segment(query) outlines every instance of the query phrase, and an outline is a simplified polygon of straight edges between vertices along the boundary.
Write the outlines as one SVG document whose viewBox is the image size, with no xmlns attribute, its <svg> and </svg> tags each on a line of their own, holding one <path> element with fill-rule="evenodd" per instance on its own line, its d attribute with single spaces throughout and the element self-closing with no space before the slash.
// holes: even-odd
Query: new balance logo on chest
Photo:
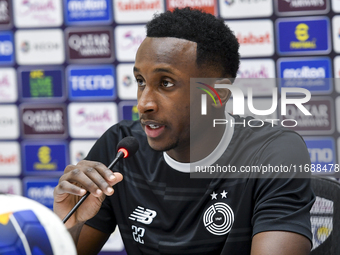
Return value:
<svg viewBox="0 0 340 255">
<path fill-rule="evenodd" d="M 140 206 L 137 206 L 137 207 L 130 215 L 129 219 L 135 221 L 137 221 L 144 224 L 151 224 L 153 220 L 157 215 L 157 212 L 153 210 L 149 209 L 146 209 Z"/>
</svg>

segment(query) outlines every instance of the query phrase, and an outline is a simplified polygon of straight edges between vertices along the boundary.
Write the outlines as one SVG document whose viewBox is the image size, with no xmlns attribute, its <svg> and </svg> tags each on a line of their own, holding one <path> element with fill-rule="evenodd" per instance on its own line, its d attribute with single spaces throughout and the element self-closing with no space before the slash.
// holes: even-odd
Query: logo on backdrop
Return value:
<svg viewBox="0 0 340 255">
<path fill-rule="evenodd" d="M 94 61 L 105 62 L 113 62 L 114 54 L 112 46 L 113 44 L 112 32 L 110 28 L 106 28 L 86 29 L 88 30 L 80 29 L 73 29 L 66 29 L 67 53 L 68 57 L 71 62 L 76 62 L 80 63 L 85 62 L 93 63 Z"/>
<path fill-rule="evenodd" d="M 117 105 L 114 103 L 109 102 L 107 103 L 70 103 L 68 107 L 69 125 L 71 137 L 76 138 L 97 138 L 101 136 L 106 130 L 118 121 L 117 114 L 118 116 Z"/>
<path fill-rule="evenodd" d="M 58 26 L 62 25 L 63 20 L 62 13 L 62 4 L 60 0 L 14 0 L 14 6 L 15 4 L 14 13 L 14 19 L 16 27 L 49 27 Z"/>
<path fill-rule="evenodd" d="M 57 185 L 58 183 L 58 179 L 53 180 L 45 178 L 33 179 L 35 178 L 27 178 L 25 179 L 24 180 L 24 195 L 29 198 L 34 200 L 42 204 L 51 209 L 53 209 L 53 204 L 54 200 L 53 195 L 54 189 Z"/>
<path fill-rule="evenodd" d="M 19 128 L 18 111 L 17 107 L 18 106 L 10 104 L 12 105 L 0 105 L 0 139 L 17 139 L 19 136 Z"/>
<path fill-rule="evenodd" d="M 18 195 L 22 195 L 22 184 L 20 179 L 18 178 L 2 178 L 4 179 L 0 179 L 0 193 Z"/>
<path fill-rule="evenodd" d="M 284 120 L 287 119 L 293 119 L 297 121 L 298 125 L 291 128 L 294 130 L 303 135 L 317 135 L 332 134 L 334 130 L 334 105 L 331 97 L 314 97 L 313 99 L 303 105 L 312 114 L 309 116 L 305 115 L 294 105 L 287 105 L 287 114 L 281 118 Z"/>
<path fill-rule="evenodd" d="M 219 0 L 220 5 L 220 11 L 221 17 L 228 19 L 237 18 L 263 17 L 267 17 L 273 14 L 273 5 L 272 1 L 268 0 L 251 0 L 247 1 L 241 0 Z"/>
<path fill-rule="evenodd" d="M 16 77 L 16 72 L 14 68 L 1 68 L 0 77 L 0 101 L 5 103 L 10 102 L 14 102 L 17 100 L 18 96 L 17 86 Z"/>
<path fill-rule="evenodd" d="M 23 65 L 55 64 L 61 64 L 65 61 L 63 33 L 61 29 L 43 29 L 39 30 L 18 30 L 15 35 L 15 40 L 17 59 L 18 64 Z"/>
<path fill-rule="evenodd" d="M 14 62 L 14 56 L 13 37 L 13 33 L 8 31 L 9 32 L 0 32 L 0 65 L 4 65 L 11 64 Z"/>
<path fill-rule="evenodd" d="M 176 8 L 183 8 L 188 6 L 189 7 L 196 9 L 200 9 L 207 13 L 209 13 L 213 15 L 215 15 L 217 11 L 217 5 L 216 0 L 197 0 L 193 1 L 189 0 L 168 0 L 166 1 L 167 5 L 167 10 L 173 11 Z"/>
<path fill-rule="evenodd" d="M 311 163 L 316 165 L 320 164 L 321 169 L 325 167 L 326 170 L 327 168 L 327 172 L 331 169 L 328 164 L 335 164 L 336 162 L 335 146 L 335 142 L 333 138 L 329 137 L 304 137 L 305 142 L 307 146 L 309 154 L 310 154 Z M 319 171 L 315 171 L 316 174 Z M 324 171 L 321 173 L 325 173 Z"/>
<path fill-rule="evenodd" d="M 330 41 L 329 22 L 328 18 L 313 17 L 304 19 L 299 18 L 292 19 L 278 20 L 277 26 L 278 28 L 278 47 L 279 53 L 284 54 L 291 54 L 300 53 L 298 54 L 322 53 L 327 54 L 330 50 Z"/>
<path fill-rule="evenodd" d="M 139 115 L 137 107 L 137 102 L 135 101 L 122 101 L 124 102 L 120 102 L 119 107 L 120 116 L 122 120 L 130 120 L 135 121 L 139 120 Z"/>
<path fill-rule="evenodd" d="M 0 3 L 0 26 L 9 26 L 11 22 L 11 11 L 10 4 L 9 0 L 1 0 Z"/>
<path fill-rule="evenodd" d="M 22 127 L 24 136 L 31 137 L 44 137 L 48 138 L 53 137 L 59 137 L 61 138 L 67 135 L 66 115 L 66 111 L 64 106 L 52 105 L 26 105 L 21 108 L 22 123 Z"/>
<path fill-rule="evenodd" d="M 120 61 L 135 61 L 135 56 L 138 49 L 143 40 L 145 39 L 146 35 L 144 26 L 140 25 L 136 26 L 117 26 L 115 29 L 115 33 L 117 53 L 117 59 Z"/>
<path fill-rule="evenodd" d="M 110 23 L 112 20 L 111 8 L 112 9 L 110 0 L 65 0 L 65 19 L 68 24 L 75 24 L 80 23 L 78 24 L 91 23 Z"/>
<path fill-rule="evenodd" d="M 332 89 L 332 79 L 330 79 L 332 76 L 331 62 L 329 58 L 320 58 L 316 57 L 314 58 L 307 58 L 281 59 L 278 61 L 279 71 L 280 78 L 280 83 L 281 87 L 297 87 L 304 88 L 308 90 L 313 94 L 327 93 L 331 93 Z"/>
<path fill-rule="evenodd" d="M 20 146 L 18 142 L 0 142 L 0 176 L 15 176 L 20 175 L 21 171 L 20 148 Z"/>
<path fill-rule="evenodd" d="M 68 161 L 67 158 L 68 153 L 66 149 L 66 143 L 54 143 L 44 142 L 46 143 L 34 144 L 24 144 L 23 147 L 24 158 L 25 162 L 24 167 L 26 174 L 41 174 L 42 171 L 46 174 L 61 174 L 64 170 Z"/>
<path fill-rule="evenodd" d="M 114 13 L 115 19 L 117 23 L 137 23 L 141 22 L 145 23 L 152 19 L 153 15 L 157 12 L 160 13 L 164 12 L 164 7 L 163 0 L 114 0 Z"/>
<path fill-rule="evenodd" d="M 50 98 L 48 99 L 55 98 L 63 98 L 64 94 L 63 92 L 64 88 L 63 69 L 61 68 L 56 68 L 54 69 L 43 69 L 19 70 L 20 75 L 21 79 L 21 83 L 22 95 L 23 99 Z"/>
<path fill-rule="evenodd" d="M 278 0 L 277 3 L 277 9 L 279 14 L 286 15 L 295 15 L 302 14 L 300 15 L 310 14 L 327 13 L 329 9 L 329 4 L 328 0 Z"/>
<path fill-rule="evenodd" d="M 243 57 L 270 56 L 274 54 L 273 24 L 271 20 L 253 20 L 252 22 L 244 21 L 232 21 L 227 23 L 236 36 L 240 45 L 239 51 L 242 58 Z"/>
<path fill-rule="evenodd" d="M 112 99 L 116 97 L 115 78 L 115 69 L 111 64 L 106 66 L 95 66 L 85 67 L 69 66 L 67 71 L 68 77 L 69 97 L 72 99 L 96 99 L 100 98 L 105 99 Z"/>
</svg>

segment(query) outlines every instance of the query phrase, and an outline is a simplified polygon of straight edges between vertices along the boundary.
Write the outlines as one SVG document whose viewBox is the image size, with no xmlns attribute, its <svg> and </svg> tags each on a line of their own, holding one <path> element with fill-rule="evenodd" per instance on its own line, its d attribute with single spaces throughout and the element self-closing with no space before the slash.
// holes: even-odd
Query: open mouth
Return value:
<svg viewBox="0 0 340 255">
<path fill-rule="evenodd" d="M 148 125 L 151 129 L 157 129 L 161 126 L 157 125 L 152 124 Z"/>
</svg>

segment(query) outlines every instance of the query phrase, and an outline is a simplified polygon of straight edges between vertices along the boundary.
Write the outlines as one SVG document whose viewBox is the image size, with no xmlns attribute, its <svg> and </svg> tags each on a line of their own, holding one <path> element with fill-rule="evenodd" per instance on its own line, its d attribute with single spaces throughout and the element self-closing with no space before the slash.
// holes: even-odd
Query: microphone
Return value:
<svg viewBox="0 0 340 255">
<path fill-rule="evenodd" d="M 115 158 L 108 167 L 112 171 L 111 167 L 113 167 L 120 159 L 130 157 L 128 156 L 133 156 L 137 151 L 139 147 L 139 143 L 138 143 L 137 139 L 131 136 L 130 136 L 123 138 L 117 145 L 117 154 Z M 64 222 L 62 223 L 66 223 L 67 221 L 73 214 L 84 201 L 90 194 L 89 190 L 86 193 L 77 203 L 65 217 L 62 221 Z"/>
</svg>

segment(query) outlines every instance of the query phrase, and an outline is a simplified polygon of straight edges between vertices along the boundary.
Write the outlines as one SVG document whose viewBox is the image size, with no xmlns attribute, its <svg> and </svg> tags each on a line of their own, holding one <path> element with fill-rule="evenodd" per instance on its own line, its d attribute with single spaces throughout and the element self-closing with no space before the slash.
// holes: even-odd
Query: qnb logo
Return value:
<svg viewBox="0 0 340 255">
<path fill-rule="evenodd" d="M 202 94 L 201 97 L 201 115 L 207 115 L 207 96 L 206 94 Z M 211 90 L 215 94 L 219 101 L 221 106 L 222 106 L 222 102 L 220 98 L 220 97 L 215 89 L 211 86 L 207 84 L 201 82 L 197 82 L 202 85 L 203 85 Z M 204 88 L 198 87 L 197 88 L 202 90 L 208 94 L 212 99 L 214 101 L 215 105 L 217 105 L 216 101 L 214 97 L 211 93 L 211 92 Z"/>
<path fill-rule="evenodd" d="M 129 218 L 131 220 L 135 221 L 135 220 L 144 224 L 151 224 L 153 220 L 157 215 L 157 212 L 153 210 L 147 209 L 142 208 L 144 207 L 138 206 L 137 207 L 131 214 Z"/>
</svg>

